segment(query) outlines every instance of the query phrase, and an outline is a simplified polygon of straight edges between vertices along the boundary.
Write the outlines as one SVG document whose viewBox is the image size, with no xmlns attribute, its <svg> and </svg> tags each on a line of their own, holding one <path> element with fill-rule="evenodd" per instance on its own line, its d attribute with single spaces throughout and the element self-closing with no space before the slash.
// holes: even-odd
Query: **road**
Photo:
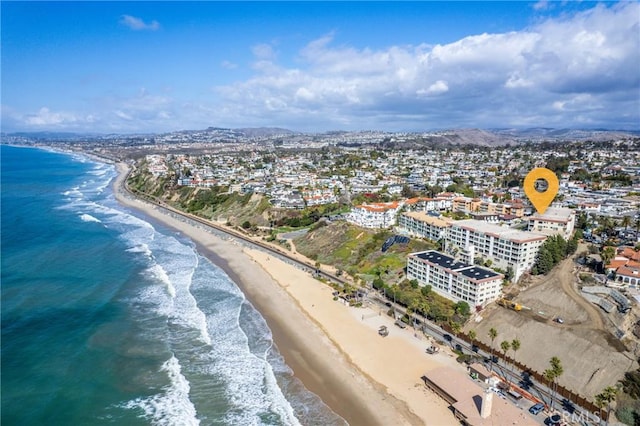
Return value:
<svg viewBox="0 0 640 426">
<path fill-rule="evenodd" d="M 181 216 L 186 220 L 190 220 L 228 236 L 239 240 L 248 245 L 265 251 L 293 265 L 317 274 L 327 279 L 345 285 L 346 281 L 328 272 L 316 269 L 314 264 L 299 259 L 286 253 L 278 247 L 275 247 L 204 219 L 179 210 L 154 197 L 143 194 L 137 194 L 129 189 L 126 183 L 131 170 L 122 181 L 123 185 L 119 188 L 131 197 L 144 199 L 169 213 Z M 470 344 L 449 334 L 449 333 L 422 316 L 419 320 L 424 332 L 439 340 L 451 342 L 452 348 L 458 345 L 467 353 L 472 354 L 476 353 L 486 359 L 490 355 L 480 350 L 474 352 Z M 512 366 L 508 369 L 506 363 L 503 367 L 496 363 L 492 365 L 499 368 L 504 377 L 518 384 L 523 378 L 522 371 Z M 529 391 L 537 391 L 541 400 L 549 405 L 551 400 L 551 391 L 542 384 L 533 384 Z M 383 298 L 385 296 L 374 296 L 376 302 L 382 306 L 392 306 L 396 311 L 406 314 L 405 308 Z M 554 407 L 562 407 L 562 401 L 558 398 L 554 398 Z M 563 264 L 563 268 L 571 267 L 571 263 L 567 262 L 567 266 Z M 576 406 L 576 411 L 587 412 Z"/>
<path fill-rule="evenodd" d="M 437 340 L 448 342 L 452 349 L 459 345 L 463 352 L 472 355 L 477 355 L 483 358 L 485 367 L 493 371 L 509 382 L 516 384 L 550 407 L 552 406 L 552 394 L 554 410 L 564 411 L 565 418 L 573 417 L 573 419 L 588 420 L 595 425 L 600 423 L 599 418 L 585 409 L 565 400 L 565 399 L 554 394 L 545 384 L 533 382 L 524 371 L 503 360 L 494 363 L 490 361 L 492 355 L 478 348 L 473 348 L 471 344 L 451 334 L 420 315 L 416 320 L 422 331 Z M 403 315 L 407 312 L 404 307 L 385 298 L 384 294 L 376 294 L 368 298 L 373 302 L 387 308 L 392 308 Z M 523 400 L 518 403 L 512 401 L 525 410 L 535 403 L 529 400 L 526 404 Z M 537 419 L 546 418 L 550 413 L 543 413 Z"/>
<path fill-rule="evenodd" d="M 570 325 L 573 328 L 589 328 L 601 331 L 606 329 L 601 315 L 597 307 L 583 298 L 576 290 L 573 285 L 575 278 L 573 271 L 575 267 L 575 259 L 572 257 L 564 260 L 543 279 L 539 285 L 546 285 L 559 282 L 563 291 L 587 313 L 589 320 L 587 323 Z M 562 327 L 559 323 L 557 326 Z"/>
</svg>

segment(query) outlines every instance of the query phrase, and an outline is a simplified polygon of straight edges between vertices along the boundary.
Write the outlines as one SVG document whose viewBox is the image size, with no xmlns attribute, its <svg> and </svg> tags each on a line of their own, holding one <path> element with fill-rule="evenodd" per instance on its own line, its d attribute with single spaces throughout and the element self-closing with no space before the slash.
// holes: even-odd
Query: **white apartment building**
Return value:
<svg viewBox="0 0 640 426">
<path fill-rule="evenodd" d="M 388 228 L 395 225 L 398 212 L 402 205 L 397 202 L 393 202 L 389 203 L 381 203 L 365 204 L 354 207 L 350 213 L 346 217 L 347 221 L 356 225 L 367 228 Z"/>
<path fill-rule="evenodd" d="M 415 212 L 406 212 L 399 216 L 398 221 L 398 227 L 400 232 L 405 232 L 410 235 L 437 241 L 446 237 L 447 230 L 451 225 L 452 221 L 447 218 L 434 217 L 424 212 L 417 211 Z"/>
<path fill-rule="evenodd" d="M 472 308 L 476 306 L 485 306 L 500 296 L 504 276 L 489 269 L 460 262 L 445 254 L 437 251 L 430 251 L 418 252 L 409 254 L 407 260 L 407 276 L 409 280 L 416 279 L 421 286 L 430 285 L 433 291 L 455 302 L 466 301 Z"/>
<path fill-rule="evenodd" d="M 464 250 L 472 249 L 476 255 L 492 261 L 494 266 L 503 270 L 511 267 L 514 275 L 514 281 L 518 281 L 520 277 L 534 265 L 539 248 L 546 239 L 546 235 L 517 230 L 477 220 L 463 220 L 454 222 L 448 230 L 446 241 L 446 246 L 449 251 L 454 247 Z"/>
<path fill-rule="evenodd" d="M 569 240 L 572 236 L 575 226 L 576 215 L 574 209 L 564 208 L 555 208 L 551 207 L 546 210 L 544 214 L 535 213 L 529 217 L 529 221 L 528 230 L 531 231 L 541 233 L 549 236 L 557 234 L 561 235 L 565 240 Z"/>
</svg>

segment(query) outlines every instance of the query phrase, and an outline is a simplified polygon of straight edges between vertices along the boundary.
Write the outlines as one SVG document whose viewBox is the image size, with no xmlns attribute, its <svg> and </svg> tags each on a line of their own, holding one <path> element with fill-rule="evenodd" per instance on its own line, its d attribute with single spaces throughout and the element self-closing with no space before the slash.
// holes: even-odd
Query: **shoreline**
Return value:
<svg viewBox="0 0 640 426">
<path fill-rule="evenodd" d="M 242 291 L 247 299 L 263 316 L 272 333 L 274 343 L 287 364 L 306 388 L 320 397 L 325 404 L 352 425 L 417 425 L 428 424 L 439 425 L 458 424 L 445 401 L 426 389 L 420 378 L 427 371 L 456 360 L 427 358 L 423 348 L 429 345 L 425 337 L 418 341 L 406 330 L 393 329 L 391 318 L 369 308 L 349 308 L 333 300 L 330 287 L 314 279 L 307 273 L 259 249 L 248 247 L 230 237 L 225 238 L 178 219 L 149 203 L 125 194 L 122 187 L 128 166 L 122 163 L 116 163 L 118 174 L 113 183 L 113 193 L 119 203 L 143 213 L 189 237 L 196 244 L 198 252 L 223 269 Z M 383 323 L 389 325 L 391 336 L 384 338 L 377 335 L 377 327 Z"/>
</svg>

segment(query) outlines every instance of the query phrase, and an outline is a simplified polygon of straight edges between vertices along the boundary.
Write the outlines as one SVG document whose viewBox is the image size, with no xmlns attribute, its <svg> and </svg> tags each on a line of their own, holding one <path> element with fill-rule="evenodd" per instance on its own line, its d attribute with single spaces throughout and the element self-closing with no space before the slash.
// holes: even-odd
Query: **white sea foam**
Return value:
<svg viewBox="0 0 640 426">
<path fill-rule="evenodd" d="M 147 243 L 141 243 L 137 245 L 126 250 L 127 252 L 134 253 L 143 253 L 147 258 L 151 259 L 152 257 L 152 253 Z"/>
<path fill-rule="evenodd" d="M 190 388 L 190 384 L 181 372 L 181 365 L 176 357 L 173 356 L 161 366 L 161 371 L 166 372 L 171 384 L 163 388 L 163 392 L 146 398 L 139 398 L 123 404 L 123 408 L 134 409 L 138 408 L 143 410 L 145 418 L 155 425 L 181 425 L 188 426 L 200 424 L 195 407 L 189 398 Z"/>
<path fill-rule="evenodd" d="M 253 332 L 261 334 L 250 338 L 266 338 L 269 342 L 254 354 L 250 349 L 249 338 L 240 326 L 241 311 L 243 304 L 248 304 L 242 294 L 226 275 L 219 271 L 213 277 L 208 275 L 206 285 L 231 293 L 228 297 L 213 303 L 207 311 L 208 328 L 213 342 L 207 364 L 201 365 L 209 375 L 221 377 L 225 383 L 226 397 L 232 408 L 226 413 L 225 424 L 260 424 L 265 417 L 274 420 L 267 423 L 281 423 L 287 425 L 300 425 L 291 405 L 278 385 L 272 366 L 267 362 L 267 354 L 272 344 L 268 328 L 253 327 Z M 258 318 L 254 310 L 249 317 Z M 243 313 L 243 321 L 249 320 Z"/>
<path fill-rule="evenodd" d="M 79 216 L 82 221 L 87 222 L 92 222 L 101 223 L 101 221 L 93 216 L 92 216 L 88 214 L 82 214 Z"/>
<path fill-rule="evenodd" d="M 147 270 L 151 276 L 160 282 L 166 289 L 171 298 L 175 298 L 176 294 L 176 290 L 166 272 L 162 266 L 157 264 L 155 264 Z"/>
<path fill-rule="evenodd" d="M 269 358 L 273 354 L 271 334 L 261 317 L 250 306 L 237 286 L 218 268 L 197 254 L 193 243 L 181 241 L 180 237 L 163 235 L 150 223 L 123 210 L 110 194 L 100 196 L 100 191 L 108 186 L 114 172 L 112 166 L 95 167 L 85 182 L 64 193 L 67 201 L 65 208 L 101 221 L 107 228 L 116 232 L 127 245 L 126 250 L 143 263 L 143 276 L 147 278 L 138 281 L 134 299 L 126 298 L 135 304 L 135 308 L 147 312 L 139 318 L 159 319 L 157 336 L 150 329 L 148 338 L 160 339 L 169 346 L 175 355 L 164 364 L 162 371 L 168 375 L 170 384 L 158 394 L 129 401 L 126 407 L 142 409 L 150 423 L 161 425 L 178 424 L 183 425 L 200 424 L 193 401 L 198 401 L 198 408 L 205 417 L 208 395 L 201 390 L 209 388 L 207 383 L 224 383 L 224 398 L 231 407 L 223 419 L 217 417 L 215 421 L 236 425 L 267 424 L 300 425 L 293 408 L 275 379 L 286 368 Z M 193 387 L 182 373 L 182 365 L 193 383 Z M 309 404 L 321 406 L 316 399 Z M 303 389 L 302 402 L 308 396 Z M 245 331 L 240 327 L 241 314 Z"/>
</svg>

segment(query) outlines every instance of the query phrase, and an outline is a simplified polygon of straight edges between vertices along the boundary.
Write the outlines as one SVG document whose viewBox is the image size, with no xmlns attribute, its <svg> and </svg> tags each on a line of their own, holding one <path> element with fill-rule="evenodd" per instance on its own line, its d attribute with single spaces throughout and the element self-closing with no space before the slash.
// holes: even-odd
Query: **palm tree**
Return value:
<svg viewBox="0 0 640 426">
<path fill-rule="evenodd" d="M 555 356 L 550 359 L 551 368 L 544 371 L 543 375 L 546 379 L 551 381 L 553 385 L 551 403 L 551 409 L 553 412 L 553 407 L 555 396 L 556 391 L 557 393 L 557 379 L 562 375 L 564 371 L 559 358 Z"/>
<path fill-rule="evenodd" d="M 473 349 L 474 343 L 477 336 L 477 335 L 475 330 L 469 330 L 468 335 L 472 347 L 472 351 Z"/>
<path fill-rule="evenodd" d="M 621 226 L 624 226 L 625 230 L 625 234 L 628 229 L 629 225 L 631 225 L 632 221 L 632 220 L 631 216 L 624 216 L 621 221 Z"/>
<path fill-rule="evenodd" d="M 605 388 L 604 387 L 603 391 L 595 396 L 595 402 L 597 406 L 601 409 L 607 406 L 607 420 L 605 424 L 607 424 L 610 417 L 611 404 L 616 398 L 619 389 L 613 386 L 609 386 Z"/>
<path fill-rule="evenodd" d="M 603 248 L 605 249 L 601 252 L 601 256 L 603 265 L 603 269 L 606 274 L 606 267 L 609 263 L 615 256 L 616 253 L 614 248 L 609 246 L 610 247 Z"/>
<path fill-rule="evenodd" d="M 489 338 L 490 336 L 491 342 L 491 359 L 490 366 L 491 372 L 493 369 L 493 345 L 494 341 L 497 337 L 498 334 L 496 329 L 495 328 L 491 328 L 488 333 Z"/>
<path fill-rule="evenodd" d="M 553 409 L 553 403 L 554 399 L 553 390 L 553 385 L 557 376 L 556 375 L 552 368 L 544 370 L 543 375 L 544 379 L 549 383 L 549 387 L 552 393 L 551 396 L 550 407 L 552 411 Z"/>
<path fill-rule="evenodd" d="M 415 298 L 410 300 L 409 305 L 407 309 L 407 313 L 414 329 L 415 331 L 416 321 L 417 323 L 416 314 L 418 309 L 420 305 L 420 302 L 418 298 Z"/>
<path fill-rule="evenodd" d="M 457 322 L 451 322 L 450 326 L 455 337 L 458 338 L 458 335 L 461 330 L 461 325 Z M 453 346 L 453 342 L 452 340 L 452 344 Z"/>
<path fill-rule="evenodd" d="M 510 342 L 505 340 L 506 341 L 502 341 L 500 346 L 503 352 L 505 360 L 505 364 L 507 362 L 506 357 L 507 359 L 507 355 L 506 355 L 510 348 Z M 508 383 L 509 381 L 508 374 L 507 376 L 505 373 L 505 378 L 506 376 Z"/>
<path fill-rule="evenodd" d="M 512 340 L 511 345 L 511 350 L 512 350 L 514 354 L 513 357 L 512 372 L 513 374 L 513 370 L 515 367 L 516 352 L 520 349 L 521 345 L 521 342 L 519 341 L 520 340 L 516 338 Z"/>
</svg>

